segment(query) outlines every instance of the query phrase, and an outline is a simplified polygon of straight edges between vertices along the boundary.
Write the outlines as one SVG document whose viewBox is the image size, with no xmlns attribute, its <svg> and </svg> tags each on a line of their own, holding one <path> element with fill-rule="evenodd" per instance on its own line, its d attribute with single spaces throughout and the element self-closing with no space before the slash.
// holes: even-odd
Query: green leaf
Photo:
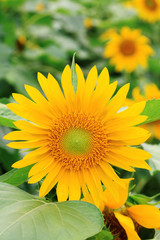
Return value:
<svg viewBox="0 0 160 240">
<path fill-rule="evenodd" d="M 77 90 L 77 77 L 75 69 L 75 57 L 76 53 L 74 53 L 73 56 L 71 68 L 71 79 L 74 90 L 75 94 Z"/>
<path fill-rule="evenodd" d="M 152 154 L 152 156 L 149 160 L 149 164 L 152 169 L 152 171 L 148 171 L 152 174 L 157 171 L 160 171 L 160 144 L 150 145 L 152 144 L 143 143 L 142 145 L 143 149 Z"/>
<path fill-rule="evenodd" d="M 11 111 L 9 110 L 5 104 L 0 103 L 0 125 L 9 127 L 13 128 L 17 128 L 16 127 L 13 123 L 13 122 L 18 120 L 22 120 L 22 118 L 16 115 Z"/>
<path fill-rule="evenodd" d="M 140 194 L 133 194 L 135 195 L 130 195 L 127 200 L 127 203 L 130 203 L 134 205 L 137 204 L 147 204 L 154 199 L 152 197 L 148 197 L 144 195 Z"/>
<path fill-rule="evenodd" d="M 106 229 L 107 230 L 103 230 L 94 236 L 88 239 L 89 240 L 113 240 L 114 238 L 114 237 L 111 232 L 110 232 Z"/>
<path fill-rule="evenodd" d="M 20 169 L 13 169 L 6 173 L 0 176 L 0 182 L 2 182 L 10 184 L 16 186 L 18 186 L 26 181 L 27 181 L 28 177 L 28 173 L 32 166 L 28 166 Z"/>
<path fill-rule="evenodd" d="M 155 229 L 157 230 L 155 230 L 155 234 L 154 238 L 150 239 L 147 240 L 159 240 L 160 238 L 160 230 Z"/>
<path fill-rule="evenodd" d="M 153 100 L 148 100 L 146 103 L 146 105 L 142 113 L 141 114 L 141 115 L 145 115 L 148 116 L 147 120 L 141 124 L 144 124 L 159 120 L 160 120 L 160 100 L 158 99 L 151 99 Z"/>
<path fill-rule="evenodd" d="M 87 238 L 92 236 L 101 231 L 103 224 L 103 217 L 99 209 L 93 205 L 89 203 L 81 201 L 53 202 L 48 202 L 42 198 L 38 198 L 27 193 L 18 188 L 5 183 L 0 183 L 0 240 L 18 240 L 16 239 L 30 240 L 84 240 Z"/>
</svg>

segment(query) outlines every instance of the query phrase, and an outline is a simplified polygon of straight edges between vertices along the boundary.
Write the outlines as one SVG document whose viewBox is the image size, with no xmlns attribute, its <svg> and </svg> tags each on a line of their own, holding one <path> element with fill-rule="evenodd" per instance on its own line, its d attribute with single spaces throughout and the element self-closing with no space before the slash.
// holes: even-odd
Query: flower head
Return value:
<svg viewBox="0 0 160 240">
<path fill-rule="evenodd" d="M 149 41 L 150 40 L 146 37 L 142 35 L 140 30 L 131 30 L 131 29 L 127 27 L 123 27 L 119 35 L 118 33 L 112 31 L 112 32 L 113 33 L 109 34 L 110 40 L 106 45 L 104 52 L 104 57 L 109 58 L 110 58 L 110 63 L 114 65 L 115 65 L 117 71 L 121 71 L 124 70 L 128 72 L 132 72 L 134 70 L 140 65 L 143 67 L 147 67 L 147 61 L 149 56 L 153 55 L 153 49 L 148 45 Z"/>
<path fill-rule="evenodd" d="M 71 82 L 71 71 L 68 64 L 63 71 L 61 81 L 63 92 L 54 78 L 50 73 L 46 79 L 42 74 L 38 73 L 38 80 L 46 98 L 36 89 L 30 86 L 25 86 L 31 100 L 20 94 L 12 94 L 17 103 L 12 103 L 8 104 L 8 108 L 18 115 L 28 120 L 22 120 L 14 122 L 16 126 L 21 131 L 14 131 L 5 136 L 5 139 L 17 141 L 7 144 L 12 148 L 22 149 L 29 148 L 30 152 L 21 160 L 12 165 L 16 168 L 22 168 L 29 165 L 34 164 L 29 173 L 30 178 L 29 183 L 34 183 L 39 181 L 45 177 L 39 192 L 39 196 L 45 196 L 57 183 L 57 195 L 59 201 L 65 201 L 69 197 L 70 200 L 79 200 L 81 196 L 81 188 L 84 196 L 91 193 L 96 204 L 99 204 L 99 199 L 103 192 L 101 181 L 110 191 L 115 196 L 117 196 L 116 185 L 124 185 L 113 169 L 111 165 L 117 166 L 129 171 L 135 171 L 132 167 L 151 169 L 145 161 L 152 156 L 143 150 L 130 147 L 127 145 L 137 145 L 142 143 L 150 136 L 149 132 L 139 127 L 133 127 L 144 121 L 148 117 L 139 115 L 143 110 L 145 105 L 144 101 L 134 105 L 122 112 L 118 113 L 125 100 L 129 87 L 128 83 L 122 87 L 112 99 L 110 100 L 116 89 L 117 81 L 109 85 L 109 77 L 108 70 L 104 68 L 97 80 L 97 70 L 94 66 L 89 73 L 86 82 L 80 67 L 76 64 L 76 70 L 78 81 L 76 95 Z"/>
<path fill-rule="evenodd" d="M 130 6 L 132 6 L 138 11 L 139 17 L 147 21 L 152 23 L 156 21 L 159 21 L 160 19 L 160 1 L 158 0 L 131 0 L 130 2 Z"/>
<path fill-rule="evenodd" d="M 104 216 L 104 220 L 106 224 L 109 228 L 113 235 L 117 235 L 116 236 L 115 240 L 140 240 L 140 237 L 138 235 L 139 232 L 142 227 L 149 228 L 159 228 L 160 226 L 160 213 L 159 209 L 154 206 L 145 204 L 138 205 L 134 205 L 130 207 L 129 208 L 127 200 L 128 196 L 128 190 L 129 184 L 131 179 L 125 179 L 123 180 L 125 188 L 124 186 L 123 189 L 121 185 L 117 186 L 118 193 L 119 197 L 119 200 L 112 195 L 107 188 L 103 193 L 103 199 L 101 199 L 99 207 L 102 212 Z M 84 200 L 90 202 L 94 204 L 94 200 L 89 196 L 91 198 L 83 199 Z"/>
<path fill-rule="evenodd" d="M 144 93 L 142 94 L 140 93 L 141 91 L 140 87 L 135 87 L 132 92 L 132 94 L 133 100 L 129 99 L 126 99 L 125 105 L 128 106 L 129 106 L 136 102 L 152 100 L 153 99 L 160 99 L 160 91 L 156 85 L 157 84 L 152 83 L 150 84 L 145 85 L 144 89 Z M 158 121 L 154 121 L 154 122 L 142 125 L 142 127 L 150 131 L 154 137 L 160 140 L 160 120 L 156 120 Z"/>
</svg>

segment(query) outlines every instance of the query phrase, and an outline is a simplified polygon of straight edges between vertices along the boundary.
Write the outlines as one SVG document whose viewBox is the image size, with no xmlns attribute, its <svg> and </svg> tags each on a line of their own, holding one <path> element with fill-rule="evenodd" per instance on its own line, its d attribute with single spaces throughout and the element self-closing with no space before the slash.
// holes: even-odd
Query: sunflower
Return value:
<svg viewBox="0 0 160 240">
<path fill-rule="evenodd" d="M 155 22 L 160 20 L 160 1 L 158 0 L 133 0 L 129 1 L 129 7 L 131 6 L 135 8 L 138 11 L 139 17 L 151 23 Z"/>
<path fill-rule="evenodd" d="M 140 237 L 138 235 L 142 227 L 150 229 L 154 228 L 159 229 L 160 227 L 160 213 L 159 209 L 154 206 L 147 204 L 135 205 L 129 206 L 130 202 L 127 202 L 128 194 L 128 190 L 129 184 L 131 179 L 124 179 L 120 181 L 124 181 L 125 188 L 119 185 L 118 188 L 118 192 L 119 200 L 114 197 L 107 189 L 103 192 L 103 199 L 101 199 L 99 207 L 103 214 L 105 223 L 107 228 L 109 228 L 113 235 L 116 235 L 114 239 L 117 240 L 140 240 Z M 88 199 L 83 199 L 83 201 L 87 201 L 96 204 L 90 195 Z"/>
<path fill-rule="evenodd" d="M 125 105 L 128 106 L 132 105 L 135 102 L 145 101 L 155 99 L 160 99 L 160 91 L 157 86 L 153 83 L 149 84 L 147 84 L 144 88 L 144 92 L 143 96 L 140 92 L 140 87 L 135 87 L 132 92 L 132 96 L 133 100 L 129 99 L 126 99 Z M 152 133 L 152 136 L 160 140 L 160 120 L 156 120 L 158 121 L 154 121 L 154 122 L 142 125 L 142 127 L 148 130 Z"/>
<path fill-rule="evenodd" d="M 79 66 L 76 64 L 76 70 L 78 81 L 77 90 L 75 95 L 71 80 L 71 71 L 69 66 L 67 65 L 62 73 L 61 82 L 63 93 L 54 77 L 50 73 L 46 79 L 41 73 L 38 73 L 38 80 L 46 98 L 36 89 L 27 85 L 25 87 L 27 92 L 32 100 L 31 100 L 20 94 L 12 94 L 17 103 L 11 103 L 7 105 L 9 109 L 18 115 L 28 120 L 20 120 L 13 123 L 21 131 L 14 131 L 6 135 L 4 139 L 11 140 L 17 140 L 8 144 L 9 147 L 19 149 L 30 149 L 30 152 L 21 160 L 13 164 L 13 168 L 21 168 L 33 164 L 29 174 L 29 183 L 35 183 L 45 178 L 40 188 L 39 195 L 44 196 L 57 184 L 56 190 L 59 201 L 72 200 L 79 200 L 81 196 L 81 188 L 84 196 L 90 192 L 98 205 L 99 198 L 102 194 L 102 182 L 116 197 L 116 186 L 112 184 L 123 185 L 123 183 L 113 169 L 111 165 L 117 166 L 129 171 L 135 171 L 132 167 L 150 169 L 149 165 L 144 161 L 152 156 L 143 150 L 130 147 L 127 145 L 137 145 L 147 140 L 150 134 L 147 130 L 134 126 L 146 120 L 146 116 L 139 115 L 143 110 L 145 105 L 145 101 L 135 104 L 123 112 L 118 113 L 118 111 L 123 105 L 129 89 L 129 84 L 124 85 L 110 101 L 110 99 L 116 90 L 117 82 L 109 84 L 109 75 L 108 71 L 105 67 L 97 80 L 97 70 L 95 66 L 91 69 L 85 82 L 83 74 Z"/>
<path fill-rule="evenodd" d="M 146 68 L 147 66 L 147 61 L 149 56 L 153 55 L 153 49 L 148 45 L 149 41 L 150 40 L 146 37 L 142 35 L 140 30 L 131 30 L 131 29 L 127 27 L 123 27 L 121 30 L 120 34 L 117 33 L 112 31 L 112 33 L 108 35 L 111 39 L 106 45 L 104 52 L 104 57 L 106 58 L 110 58 L 110 64 L 115 65 L 116 71 L 120 71 L 124 70 L 128 72 L 132 72 L 134 70 L 140 65 Z"/>
</svg>

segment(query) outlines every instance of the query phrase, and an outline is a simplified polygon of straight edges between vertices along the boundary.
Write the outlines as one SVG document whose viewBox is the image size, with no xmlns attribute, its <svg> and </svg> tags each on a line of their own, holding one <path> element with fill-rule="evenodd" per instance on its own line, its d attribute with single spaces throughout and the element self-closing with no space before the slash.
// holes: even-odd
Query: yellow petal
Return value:
<svg viewBox="0 0 160 240">
<path fill-rule="evenodd" d="M 61 82 L 65 97 L 72 105 L 74 100 L 75 99 L 75 95 L 73 87 L 71 81 L 71 71 L 69 65 L 67 65 L 63 71 L 61 79 Z"/>
<path fill-rule="evenodd" d="M 43 96 L 37 89 L 31 86 L 27 85 L 25 85 L 25 88 L 27 92 L 34 102 L 38 103 L 39 104 L 40 104 L 46 108 L 47 108 L 48 111 L 49 107 L 49 104 L 47 100 Z"/>
<path fill-rule="evenodd" d="M 121 161 L 119 160 L 119 156 L 117 156 L 109 154 L 104 160 L 114 166 L 116 166 L 123 169 L 127 171 L 134 172 L 135 172 L 135 170 L 129 166 L 129 164 L 123 161 Z"/>
<path fill-rule="evenodd" d="M 50 128 L 52 122 L 50 121 L 52 120 L 42 114 L 41 116 L 41 112 L 37 112 L 37 110 L 31 108 L 30 110 L 30 106 L 26 106 L 26 107 L 18 105 L 19 104 L 14 103 L 10 103 L 6 105 L 8 106 L 7 107 L 13 112 L 17 115 L 24 118 L 28 119 L 28 120 L 37 124 L 43 128 L 43 127 L 47 129 Z M 41 118 L 39 117 L 40 115 L 41 117 Z"/>
<path fill-rule="evenodd" d="M 113 121 L 108 120 L 106 123 L 107 127 L 107 131 L 110 132 L 115 132 L 115 131 L 123 129 L 134 126 L 135 125 L 137 125 L 144 122 L 148 117 L 147 116 L 139 115 L 140 116 L 135 116 L 133 119 L 133 116 L 131 117 L 120 118 L 118 117 L 112 120 Z"/>
<path fill-rule="evenodd" d="M 44 170 L 50 166 L 50 164 L 52 168 L 52 165 L 51 165 L 53 161 L 53 157 L 48 155 L 49 156 L 45 156 L 45 158 L 34 165 L 29 172 L 28 177 L 30 177 Z"/>
<path fill-rule="evenodd" d="M 26 132 L 38 134 L 47 134 L 48 132 L 48 130 L 40 127 L 27 121 L 23 120 L 19 120 L 15 122 L 14 121 L 14 125 L 18 128 Z"/>
<path fill-rule="evenodd" d="M 20 107 L 26 109 L 26 111 L 30 112 L 31 111 L 35 113 L 33 114 L 38 114 L 40 113 L 42 117 L 46 118 L 47 119 L 48 117 L 48 120 L 53 117 L 53 116 L 52 112 L 47 109 L 48 105 L 48 102 L 46 105 L 45 103 L 41 105 L 40 103 L 42 102 L 38 102 L 38 104 L 35 103 L 24 96 L 20 94 L 14 93 L 12 95 L 16 102 L 19 103 L 19 109 Z M 45 108 L 45 112 L 41 110 L 44 106 Z"/>
<path fill-rule="evenodd" d="M 47 139 L 48 137 L 48 135 L 46 134 L 33 134 L 21 131 L 15 131 L 11 132 L 4 136 L 3 138 L 9 140 L 29 140 L 33 141 L 36 140 Z"/>
<path fill-rule="evenodd" d="M 127 209 L 131 217 L 137 222 L 141 225 L 146 228 L 159 228 L 160 226 L 160 210 L 154 206 L 148 205 L 136 205 Z"/>
<path fill-rule="evenodd" d="M 54 169 L 49 172 L 42 184 L 40 189 L 39 194 L 40 198 L 42 196 L 44 197 L 56 184 L 60 178 L 60 177 L 63 173 L 64 168 L 63 170 L 61 166 L 61 165 L 57 163 L 57 165 L 55 165 Z"/>
<path fill-rule="evenodd" d="M 48 79 L 39 72 L 38 71 L 37 78 L 39 83 L 43 91 L 48 99 L 49 101 L 50 95 L 51 94 L 50 91 L 48 84 Z"/>
<path fill-rule="evenodd" d="M 86 169 L 86 170 L 83 171 L 83 173 L 84 179 L 88 188 L 88 189 L 92 196 L 95 202 L 95 205 L 98 206 L 99 206 L 99 200 L 97 188 L 95 183 L 91 175 L 90 171 Z"/>
<path fill-rule="evenodd" d="M 128 216 L 125 216 L 117 212 L 114 212 L 115 216 L 118 220 L 120 224 L 124 229 L 127 235 L 128 239 L 129 240 L 141 240 L 136 231 L 135 230 L 133 222 Z"/>
<path fill-rule="evenodd" d="M 147 102 L 144 101 L 136 103 L 129 107 L 125 110 L 118 113 L 118 117 L 125 117 L 136 116 L 140 114 L 144 110 L 146 103 Z"/>
<path fill-rule="evenodd" d="M 110 117 L 116 113 L 117 113 L 117 112 L 122 106 L 126 98 L 127 94 L 129 90 L 129 86 L 131 85 L 127 84 L 126 85 L 122 87 L 112 99 L 106 108 L 106 111 L 105 120 L 109 119 Z"/>
<path fill-rule="evenodd" d="M 46 145 L 46 141 L 44 140 L 38 140 L 40 141 L 36 140 L 38 141 L 28 141 L 24 142 L 26 141 L 22 142 L 12 142 L 7 144 L 8 147 L 18 149 L 34 148 L 36 148 Z"/>
<path fill-rule="evenodd" d="M 119 194 L 119 200 L 113 197 L 113 196 L 107 188 L 104 192 L 104 198 L 103 196 L 104 201 L 104 205 L 108 207 L 108 208 L 115 209 L 119 208 L 124 205 L 128 197 L 128 192 L 129 184 L 131 179 L 120 179 L 120 180 L 123 184 L 126 187 L 119 186 L 121 185 L 117 185 L 117 189 Z"/>
<path fill-rule="evenodd" d="M 118 185 L 116 181 L 115 183 L 110 176 L 109 176 L 104 172 L 103 168 L 99 166 L 99 168 L 97 165 L 97 170 L 99 177 L 104 185 L 113 196 L 115 198 L 118 200 L 119 200 L 119 196 L 117 188 Z"/>
<path fill-rule="evenodd" d="M 95 65 L 90 71 L 88 74 L 85 87 L 85 94 L 90 96 L 91 94 L 92 93 L 93 93 L 97 80 L 97 69 Z"/>
<path fill-rule="evenodd" d="M 85 81 L 83 73 L 81 69 L 77 63 L 76 66 L 76 71 L 78 83 L 77 84 L 76 99 L 76 105 L 77 111 L 80 111 L 82 108 L 82 100 L 84 96 Z"/>
<path fill-rule="evenodd" d="M 122 163 L 121 168 L 123 168 L 123 163 L 127 163 L 130 166 L 138 168 L 143 168 L 149 170 L 151 170 L 150 166 L 143 160 L 141 160 L 134 158 L 136 159 L 130 158 L 129 154 L 128 156 L 124 156 L 117 153 L 115 149 L 115 152 L 111 152 L 109 153 L 107 159 L 106 157 L 106 161 L 108 158 L 110 161 L 110 157 L 114 159 L 117 159 L 119 163 L 120 161 L 121 165 Z"/>
<path fill-rule="evenodd" d="M 116 89 L 117 85 L 117 82 L 115 82 L 103 88 L 103 90 L 101 92 L 95 91 L 93 94 L 92 98 L 90 102 L 88 111 L 92 113 L 93 112 L 97 114 L 97 116 L 99 116 L 104 113 L 105 107 L 106 107 L 108 102 L 114 93 Z"/>
<path fill-rule="evenodd" d="M 59 202 L 64 201 L 66 201 L 68 199 L 69 189 L 69 171 L 65 171 L 63 175 L 63 179 L 62 177 L 58 182 L 56 190 L 57 196 Z"/>
<path fill-rule="evenodd" d="M 98 78 L 98 82 L 97 83 L 95 92 L 103 90 L 103 88 L 107 86 L 108 84 L 109 86 L 109 73 L 107 68 L 106 67 L 104 68 L 103 69 Z"/>
<path fill-rule="evenodd" d="M 56 109 L 63 112 L 66 108 L 66 101 L 62 92 L 58 83 L 54 77 L 49 73 L 48 76 L 48 84 L 50 91 L 49 102 L 53 105 L 51 106 L 56 107 Z"/>
<path fill-rule="evenodd" d="M 76 172 L 74 171 L 70 171 L 70 175 L 69 190 L 69 200 L 79 200 L 81 196 L 81 189 L 79 179 Z"/>
<path fill-rule="evenodd" d="M 148 133 L 148 131 L 140 127 L 132 127 L 122 130 L 116 131 L 109 134 L 109 138 L 113 140 L 122 140 L 120 141 L 139 138 L 147 135 Z"/>
<path fill-rule="evenodd" d="M 147 160 L 151 158 L 152 156 L 151 154 L 144 150 L 135 148 L 133 147 L 118 147 L 120 148 L 111 147 L 111 151 L 113 151 L 126 157 L 130 157 L 128 158 L 135 160 L 133 159 L 142 160 Z"/>
<path fill-rule="evenodd" d="M 45 147 L 41 147 L 43 148 L 40 148 L 28 153 L 23 159 L 16 162 L 12 165 L 12 167 L 17 168 L 22 168 L 30 165 L 42 160 L 43 159 L 49 154 L 48 149 L 45 148 Z"/>
<path fill-rule="evenodd" d="M 31 177 L 28 181 L 29 184 L 37 183 L 38 182 L 47 175 L 50 170 L 50 166 L 40 172 Z"/>
</svg>

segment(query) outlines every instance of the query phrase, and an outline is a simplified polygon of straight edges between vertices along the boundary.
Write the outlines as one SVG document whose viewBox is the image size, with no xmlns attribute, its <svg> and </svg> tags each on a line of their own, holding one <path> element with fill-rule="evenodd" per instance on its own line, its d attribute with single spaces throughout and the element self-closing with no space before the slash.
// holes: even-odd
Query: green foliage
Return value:
<svg viewBox="0 0 160 240">
<path fill-rule="evenodd" d="M 111 235 L 111 231 L 110 233 L 106 228 L 105 230 L 103 230 L 94 236 L 88 239 L 89 240 L 113 240 L 114 238 L 112 234 Z"/>
<path fill-rule="evenodd" d="M 43 199 L 35 197 L 15 187 L 5 183 L 0 183 L 0 203 L 1 207 L 0 212 L 0 240 L 15 240 L 19 239 L 28 240 L 52 240 L 52 239 L 56 240 L 60 239 L 67 240 L 83 240 L 97 233 L 102 230 L 103 224 L 103 219 L 102 215 L 98 209 L 93 205 L 85 202 L 73 201 L 63 202 L 59 203 L 55 202 L 48 202 Z"/>
<path fill-rule="evenodd" d="M 28 166 L 20 169 L 13 169 L 6 173 L 0 176 L 0 182 L 2 182 L 10 184 L 16 186 L 18 186 L 26 181 L 27 181 L 28 177 L 28 173 L 32 166 Z"/>
<path fill-rule="evenodd" d="M 77 87 L 77 77 L 75 67 L 75 57 L 76 53 L 74 53 L 72 61 L 71 70 L 71 75 L 72 73 L 71 79 L 74 90 L 75 94 L 76 93 Z"/>
<path fill-rule="evenodd" d="M 160 118 L 160 100 L 158 99 L 154 99 L 152 100 L 148 100 L 146 103 L 146 104 L 145 108 L 141 114 L 144 115 L 148 116 L 147 120 L 144 122 L 143 123 L 143 124 L 148 123 L 159 120 Z"/>
<path fill-rule="evenodd" d="M 148 240 L 159 240 L 160 238 L 160 230 L 155 230 L 156 233 L 155 234 L 154 238 Z"/>
<path fill-rule="evenodd" d="M 0 103 L 0 125 L 9 127 L 13 128 L 17 128 L 16 127 L 13 123 L 13 122 L 19 120 L 23 120 L 21 119 L 23 118 L 19 117 L 9 110 L 5 104 Z"/>
</svg>

